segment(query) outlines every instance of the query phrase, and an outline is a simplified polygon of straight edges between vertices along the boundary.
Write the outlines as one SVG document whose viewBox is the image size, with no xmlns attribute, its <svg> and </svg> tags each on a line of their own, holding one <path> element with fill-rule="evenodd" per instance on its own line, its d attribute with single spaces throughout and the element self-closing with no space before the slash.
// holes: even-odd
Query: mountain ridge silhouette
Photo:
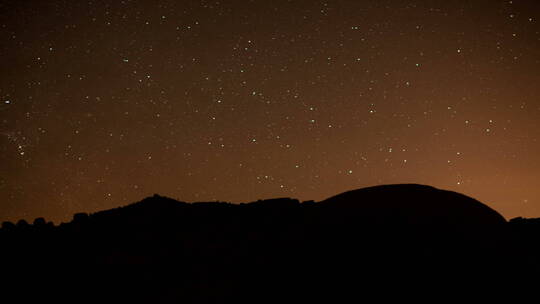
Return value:
<svg viewBox="0 0 540 304">
<path fill-rule="evenodd" d="M 506 220 L 494 210 L 476 200 L 461 194 L 416 184 L 401 184 L 370 187 L 345 192 L 317 202 L 285 198 L 266 199 L 249 203 L 205 202 L 188 203 L 157 195 L 152 196 L 132 204 L 91 214 L 76 213 L 72 221 L 55 226 L 41 219 L 31 224 L 3 224 L 0 230 L 0 267 L 14 283 L 4 290 L 15 292 L 21 288 L 41 291 L 23 295 L 37 296 L 36 300 L 51 299 L 86 301 L 161 303 L 300 302 L 348 301 L 369 296 L 397 297 L 399 293 L 387 293 L 388 290 L 400 290 L 416 298 L 439 293 L 452 293 L 460 295 L 505 283 L 507 287 L 532 273 L 540 273 L 539 259 L 540 247 L 532 241 L 540 231 L 540 221 L 521 219 Z M 49 274 L 42 280 L 29 280 L 28 273 Z"/>
<path fill-rule="evenodd" d="M 270 207 L 299 204 L 335 204 L 350 205 L 347 207 L 356 207 L 356 212 L 381 211 L 391 211 L 397 209 L 409 209 L 413 212 L 417 212 L 424 216 L 434 216 L 419 209 L 429 207 L 428 212 L 441 211 L 448 211 L 453 208 L 452 203 L 462 203 L 459 207 L 463 208 L 464 202 L 470 205 L 467 211 L 479 209 L 484 216 L 489 217 L 491 222 L 506 222 L 505 218 L 495 210 L 472 198 L 456 192 L 438 189 L 432 186 L 417 184 L 388 184 L 361 188 L 340 193 L 317 202 L 310 200 L 301 202 L 297 199 L 286 197 L 263 199 L 247 203 L 232 203 L 223 201 L 195 202 L 186 202 L 157 194 L 147 197 L 140 201 L 110 209 L 90 213 L 88 216 L 101 216 L 135 208 L 144 208 L 148 211 L 153 210 L 165 210 L 173 208 L 183 208 L 191 206 L 195 206 L 227 204 L 234 205 L 266 205 Z M 381 205 L 373 204 L 367 207 L 365 201 L 375 199 L 380 195 L 385 196 Z M 153 208 L 152 204 L 160 204 L 159 208 Z M 441 198 L 444 198 L 441 205 Z M 86 213 L 78 213 L 82 215 Z"/>
</svg>

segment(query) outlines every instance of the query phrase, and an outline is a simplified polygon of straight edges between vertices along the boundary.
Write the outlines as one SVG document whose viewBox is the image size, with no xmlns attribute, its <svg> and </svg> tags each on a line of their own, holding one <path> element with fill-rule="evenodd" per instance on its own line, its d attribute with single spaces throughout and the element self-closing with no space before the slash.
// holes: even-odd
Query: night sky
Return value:
<svg viewBox="0 0 540 304">
<path fill-rule="evenodd" d="M 186 201 L 219 201 L 246 202 L 264 198 L 281 197 L 319 200 L 354 188 L 391 183 L 422 183 L 463 193 L 486 203 L 509 219 L 516 216 L 540 217 L 540 2 L 536 0 L 490 1 L 291 1 L 78 1 L 0 1 L 0 221 L 43 216 L 56 222 L 69 220 L 74 212 L 93 212 L 125 205 L 156 193 Z"/>
</svg>

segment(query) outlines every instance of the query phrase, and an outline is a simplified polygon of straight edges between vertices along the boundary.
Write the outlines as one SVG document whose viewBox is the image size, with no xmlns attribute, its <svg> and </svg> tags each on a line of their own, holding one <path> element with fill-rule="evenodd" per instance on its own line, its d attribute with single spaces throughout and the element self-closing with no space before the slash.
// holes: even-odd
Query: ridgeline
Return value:
<svg viewBox="0 0 540 304">
<path fill-rule="evenodd" d="M 500 287 L 507 291 L 536 282 L 533 274 L 540 274 L 540 219 L 515 219 L 508 222 L 493 209 L 467 196 L 426 186 L 410 184 L 379 186 L 349 191 L 319 202 L 310 201 L 302 202 L 289 198 L 268 199 L 245 204 L 218 202 L 185 203 L 157 195 L 124 207 L 88 214 L 76 214 L 71 222 L 56 226 L 40 218 L 29 224 L 23 221 L 3 224 L 0 233 L 2 276 L 9 281 L 4 286 L 5 293 L 15 295 L 22 302 L 34 301 L 124 303 L 211 303 L 248 302 L 255 303 L 358 302 L 375 296 L 380 300 L 429 299 L 434 296 L 488 295 L 490 291 Z"/>
</svg>

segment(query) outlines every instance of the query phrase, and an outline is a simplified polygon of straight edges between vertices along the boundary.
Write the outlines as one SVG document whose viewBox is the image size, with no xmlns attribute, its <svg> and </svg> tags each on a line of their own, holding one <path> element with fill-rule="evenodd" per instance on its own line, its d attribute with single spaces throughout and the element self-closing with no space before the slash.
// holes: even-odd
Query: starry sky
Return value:
<svg viewBox="0 0 540 304">
<path fill-rule="evenodd" d="M 138 1 L 100 0 L 80 1 L 2 0 L 0 4 L 0 220 L 34 219 L 40 215 L 56 222 L 69 220 L 74 212 L 93 212 L 125 205 L 156 193 L 186 201 L 213 201 L 247 202 L 263 198 L 282 197 L 320 200 L 347 190 L 388 183 L 422 183 L 463 193 L 486 203 L 509 219 L 516 216 L 540 217 L 540 2 L 536 0 L 434 1 L 409 0 L 303 1 L 284 0 L 206 1 Z"/>
</svg>

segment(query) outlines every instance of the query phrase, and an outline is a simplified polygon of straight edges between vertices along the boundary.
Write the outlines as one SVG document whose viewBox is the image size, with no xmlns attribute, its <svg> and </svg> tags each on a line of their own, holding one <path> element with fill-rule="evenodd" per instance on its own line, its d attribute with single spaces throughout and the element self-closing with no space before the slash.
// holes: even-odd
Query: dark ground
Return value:
<svg viewBox="0 0 540 304">
<path fill-rule="evenodd" d="M 420 301 L 439 302 L 443 299 L 463 300 L 496 298 L 508 293 L 521 295 L 536 292 L 540 269 L 540 219 L 514 219 L 508 222 L 495 211 L 475 200 L 456 193 L 418 185 L 392 185 L 361 189 L 344 193 L 320 202 L 301 202 L 289 198 L 262 200 L 247 204 L 235 204 L 216 202 L 188 204 L 156 195 L 134 204 L 89 215 L 77 214 L 71 222 L 56 226 L 38 218 L 30 225 L 21 220 L 18 224 L 4 223 L 0 232 L 0 264 L 4 281 L 2 295 L 5 299 L 15 297 L 19 303 L 41 302 L 146 303 L 264 303 L 335 303 L 374 302 Z"/>
</svg>

